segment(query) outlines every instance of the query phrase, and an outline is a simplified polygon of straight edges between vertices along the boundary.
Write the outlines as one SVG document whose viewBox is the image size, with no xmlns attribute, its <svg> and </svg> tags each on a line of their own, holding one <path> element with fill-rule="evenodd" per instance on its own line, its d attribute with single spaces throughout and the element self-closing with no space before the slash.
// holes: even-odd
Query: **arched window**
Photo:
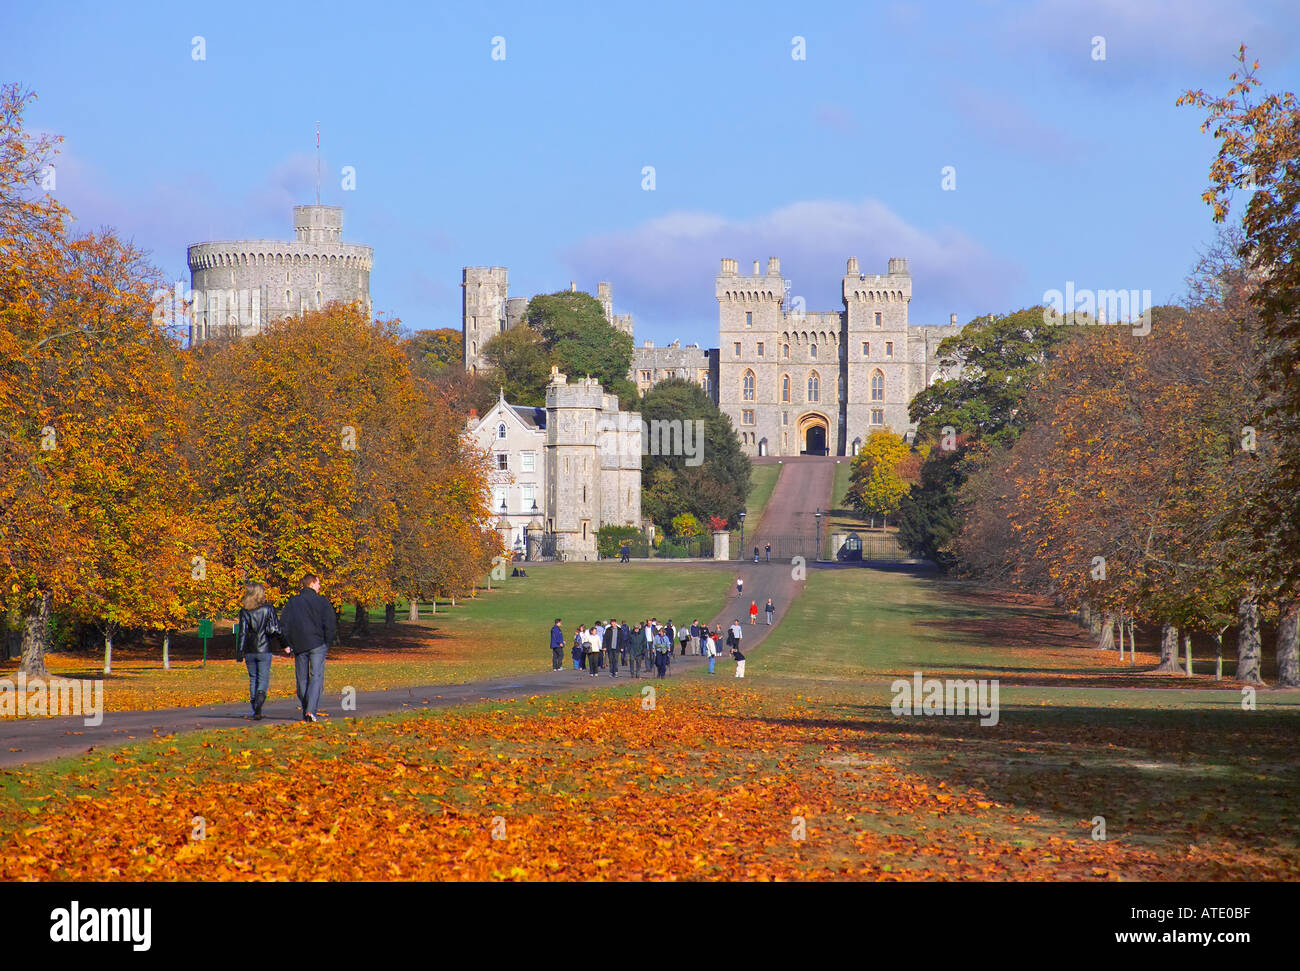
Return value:
<svg viewBox="0 0 1300 971">
<path fill-rule="evenodd" d="M 817 344 L 814 343 L 810 345 L 810 358 L 817 358 Z"/>
<path fill-rule="evenodd" d="M 497 435 L 498 439 L 505 439 L 507 435 L 507 431 L 505 423 L 499 423 L 497 430 Z"/>
<path fill-rule="evenodd" d="M 789 375 L 783 375 L 781 381 L 781 398 L 782 402 L 787 403 L 791 401 L 791 383 Z"/>
<path fill-rule="evenodd" d="M 819 377 L 816 371 L 809 373 L 807 389 L 807 400 L 810 402 L 819 402 Z"/>
<path fill-rule="evenodd" d="M 743 400 L 750 401 L 755 400 L 755 374 L 750 370 L 746 370 L 743 376 L 742 389 Z"/>
<path fill-rule="evenodd" d="M 884 401 L 884 374 L 878 369 L 872 373 L 871 380 L 871 401 Z"/>
<path fill-rule="evenodd" d="M 790 355 L 790 347 L 788 343 L 783 345 L 783 358 L 789 359 Z"/>
</svg>

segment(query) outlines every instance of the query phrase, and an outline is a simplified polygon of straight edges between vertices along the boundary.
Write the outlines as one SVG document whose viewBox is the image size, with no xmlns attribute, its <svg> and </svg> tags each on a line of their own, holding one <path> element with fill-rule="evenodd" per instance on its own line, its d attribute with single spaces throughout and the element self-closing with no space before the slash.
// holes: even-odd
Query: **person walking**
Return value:
<svg viewBox="0 0 1300 971">
<path fill-rule="evenodd" d="M 552 653 L 553 671 L 558 672 L 563 669 L 563 652 L 565 640 L 561 624 L 561 618 L 556 618 L 550 633 L 550 644 Z"/>
<path fill-rule="evenodd" d="M 618 644 L 620 630 L 615 619 L 611 618 L 605 629 L 603 641 L 603 650 L 610 669 L 611 678 L 616 678 L 620 654 Z"/>
<path fill-rule="evenodd" d="M 759 548 L 756 544 L 753 549 L 753 561 L 756 565 L 759 561 Z"/>
<path fill-rule="evenodd" d="M 621 546 L 620 555 L 620 559 L 621 563 L 628 563 L 630 559 L 630 548 L 628 543 L 624 541 Z"/>
<path fill-rule="evenodd" d="M 642 626 L 638 624 L 632 630 L 628 645 L 628 662 L 631 678 L 639 679 L 646 652 L 646 644 Z"/>
<path fill-rule="evenodd" d="M 751 601 L 751 605 L 749 611 L 751 625 L 755 625 L 757 621 L 758 611 L 758 607 L 756 601 Z"/>
<path fill-rule="evenodd" d="M 703 645 L 702 650 L 707 658 L 708 672 L 711 675 L 715 673 L 715 662 L 718 651 L 716 641 L 712 633 L 706 631 L 702 641 Z"/>
<path fill-rule="evenodd" d="M 739 597 L 743 595 L 743 578 L 739 576 L 736 579 L 736 584 L 737 596 Z"/>
<path fill-rule="evenodd" d="M 765 544 L 765 561 L 770 564 L 771 561 L 771 546 L 770 542 Z"/>
<path fill-rule="evenodd" d="M 733 653 L 739 651 L 743 637 L 743 630 L 739 618 L 733 620 L 729 633 L 728 643 Z"/>
<path fill-rule="evenodd" d="M 303 578 L 301 591 L 289 599 L 281 613 L 281 629 L 287 642 L 285 652 L 294 654 L 297 695 L 302 709 L 304 722 L 318 722 L 317 711 L 323 691 L 325 662 L 328 648 L 336 637 L 336 616 L 332 604 L 320 594 L 321 577 L 314 573 L 309 573 Z"/>
<path fill-rule="evenodd" d="M 239 636 L 237 644 L 237 659 L 245 662 L 249 674 L 252 720 L 261 720 L 263 707 L 269 690 L 269 679 L 273 654 L 271 639 L 280 633 L 279 619 L 273 606 L 266 601 L 264 586 L 258 582 L 246 585 L 239 615 Z"/>
<path fill-rule="evenodd" d="M 680 646 L 681 655 L 686 657 L 688 645 L 690 640 L 690 633 L 689 628 L 682 626 L 678 631 L 678 639 Z"/>
<path fill-rule="evenodd" d="M 585 627 L 580 624 L 576 631 L 572 648 L 571 654 L 575 671 L 579 672 L 582 670 L 585 658 L 586 647 Z"/>
<path fill-rule="evenodd" d="M 690 640 L 690 650 L 692 655 L 698 655 L 703 654 L 702 645 L 700 640 L 701 636 L 701 628 L 698 619 L 693 619 L 689 630 Z"/>
<path fill-rule="evenodd" d="M 597 677 L 601 661 L 601 649 L 602 643 L 593 626 L 586 634 L 586 645 L 589 673 L 591 677 Z"/>
<path fill-rule="evenodd" d="M 625 621 L 619 626 L 619 649 L 622 661 L 625 667 L 629 665 L 629 652 L 632 641 L 632 633 L 628 623 Z"/>
<path fill-rule="evenodd" d="M 768 598 L 764 609 L 766 617 L 766 622 L 768 626 L 772 626 L 775 609 L 773 602 L 770 597 Z"/>
<path fill-rule="evenodd" d="M 671 644 L 664 630 L 655 633 L 654 650 L 654 658 L 658 679 L 666 678 L 667 668 L 671 661 L 672 651 Z"/>
</svg>

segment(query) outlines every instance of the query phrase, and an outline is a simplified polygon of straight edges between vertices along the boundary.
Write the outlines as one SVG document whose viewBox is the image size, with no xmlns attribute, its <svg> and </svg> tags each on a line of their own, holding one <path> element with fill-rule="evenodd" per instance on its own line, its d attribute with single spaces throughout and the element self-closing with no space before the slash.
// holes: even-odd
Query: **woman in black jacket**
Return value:
<svg viewBox="0 0 1300 971">
<path fill-rule="evenodd" d="M 274 607 L 266 601 L 264 586 L 258 582 L 246 585 L 239 615 L 239 636 L 237 642 L 237 659 L 245 661 L 249 673 L 252 716 L 254 720 L 262 720 L 262 708 L 267 697 L 273 647 L 272 638 L 280 633 L 279 620 Z"/>
</svg>

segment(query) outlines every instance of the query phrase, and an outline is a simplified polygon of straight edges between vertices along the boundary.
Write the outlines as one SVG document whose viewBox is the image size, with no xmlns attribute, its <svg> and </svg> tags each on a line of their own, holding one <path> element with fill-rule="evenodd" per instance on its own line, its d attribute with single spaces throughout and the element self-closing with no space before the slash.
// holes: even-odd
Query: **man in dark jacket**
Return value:
<svg viewBox="0 0 1300 971">
<path fill-rule="evenodd" d="M 616 620 L 611 618 L 604 631 L 603 640 L 604 653 L 610 667 L 611 677 L 616 679 L 620 652 L 619 647 L 619 638 L 621 632 Z"/>
<path fill-rule="evenodd" d="M 336 620 L 334 608 L 329 601 L 320 594 L 321 578 L 312 572 L 304 578 L 301 591 L 287 602 L 280 616 L 282 634 L 288 642 L 284 652 L 294 654 L 297 693 L 303 713 L 303 721 L 317 722 L 316 714 L 323 690 L 324 667 L 328 646 L 334 641 L 336 633 Z"/>
<path fill-rule="evenodd" d="M 561 671 L 563 667 L 563 654 L 565 641 L 561 626 L 561 618 L 556 618 L 550 633 L 550 643 L 553 659 L 553 671 Z"/>
</svg>

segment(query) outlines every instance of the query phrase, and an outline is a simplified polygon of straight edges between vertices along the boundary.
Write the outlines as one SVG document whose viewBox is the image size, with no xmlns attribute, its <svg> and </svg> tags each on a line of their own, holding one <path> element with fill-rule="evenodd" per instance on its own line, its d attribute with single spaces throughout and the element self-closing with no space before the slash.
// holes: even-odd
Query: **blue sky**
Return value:
<svg viewBox="0 0 1300 971">
<path fill-rule="evenodd" d="M 1180 295 L 1187 270 L 1215 231 L 1201 197 L 1214 147 L 1195 110 L 1173 105 L 1183 87 L 1223 91 L 1238 43 L 1248 44 L 1270 88 L 1300 88 L 1300 5 L 1279 0 L 1045 0 L 883 3 L 433 4 L 377 3 L 27 4 L 9 12 L 0 42 L 0 77 L 37 91 L 28 126 L 65 136 L 55 190 L 86 229 L 109 224 L 147 250 L 171 280 L 185 280 L 185 245 L 207 239 L 290 238 L 292 206 L 314 197 L 314 126 L 322 129 L 323 202 L 345 206 L 345 239 L 375 247 L 374 307 L 412 329 L 459 325 L 462 265 L 507 265 L 514 296 L 612 281 L 616 312 L 636 314 L 638 340 L 717 343 L 713 279 L 722 256 L 749 263 L 775 255 L 809 311 L 837 309 L 845 257 L 857 255 L 865 272 L 883 272 L 890 255 L 911 258 L 914 323 L 941 323 L 1038 303 L 1048 288 L 1150 289 L 1157 303 Z M 339 188 L 344 165 L 356 167 L 356 190 Z M 943 167 L 956 167 L 956 191 L 941 189 Z M 655 167 L 655 190 L 643 190 L 643 166 Z M 494 36 L 505 38 L 505 60 L 492 59 Z M 792 58 L 794 37 L 805 38 L 806 60 Z M 203 37 L 206 59 L 192 58 L 195 36 Z M 1092 57 L 1097 36 L 1105 38 L 1105 61 Z"/>
</svg>

